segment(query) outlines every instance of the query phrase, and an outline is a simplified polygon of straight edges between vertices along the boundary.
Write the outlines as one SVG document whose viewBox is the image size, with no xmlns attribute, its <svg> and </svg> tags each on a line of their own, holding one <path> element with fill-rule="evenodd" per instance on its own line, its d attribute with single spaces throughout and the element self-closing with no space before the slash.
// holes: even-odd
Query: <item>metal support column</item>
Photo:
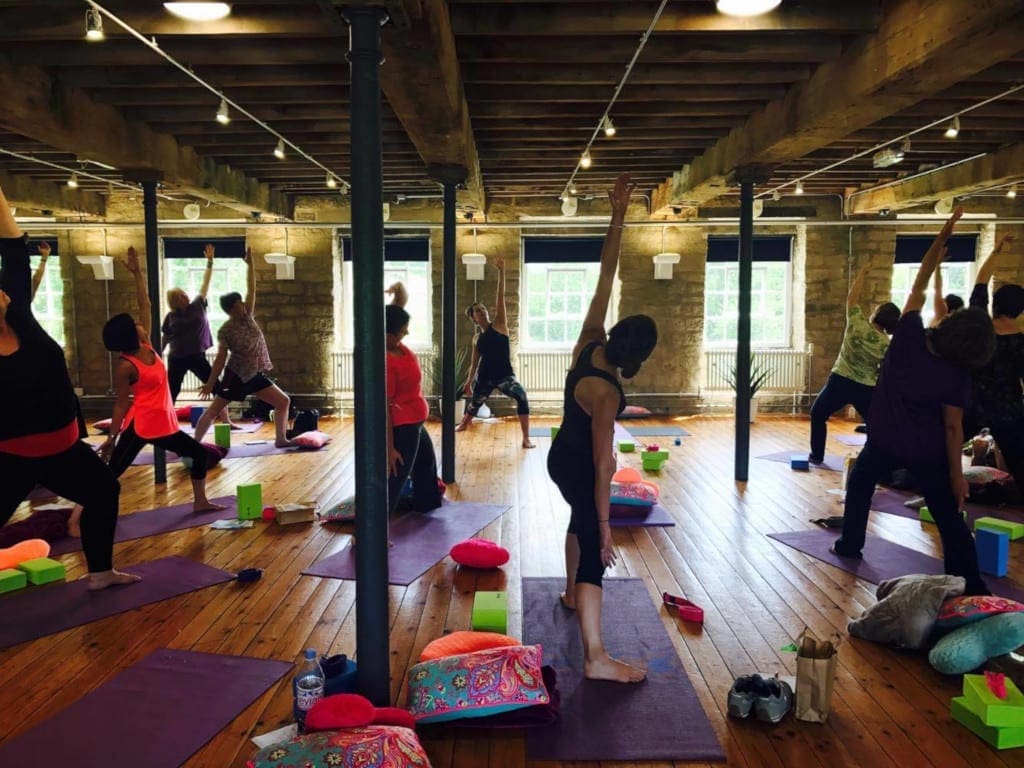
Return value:
<svg viewBox="0 0 1024 768">
<path fill-rule="evenodd" d="M 380 26 L 388 19 L 384 9 L 353 5 L 342 12 L 350 27 L 349 45 L 351 122 L 351 194 L 354 318 L 354 399 L 355 421 L 355 493 L 359 507 L 356 523 L 356 650 L 358 655 L 357 684 L 360 692 L 378 706 L 390 705 L 390 664 L 388 606 L 388 465 L 386 451 L 385 330 L 384 319 L 381 102 L 379 71 L 381 61 Z"/>
<path fill-rule="evenodd" d="M 142 180 L 144 216 L 144 231 L 146 262 L 147 290 L 151 305 L 150 327 L 151 331 L 151 342 L 158 355 L 162 349 L 161 340 L 161 302 L 159 282 L 159 254 L 156 180 L 152 178 Z M 163 484 L 167 482 L 166 463 L 166 451 L 158 446 L 154 446 L 154 484 Z"/>
</svg>

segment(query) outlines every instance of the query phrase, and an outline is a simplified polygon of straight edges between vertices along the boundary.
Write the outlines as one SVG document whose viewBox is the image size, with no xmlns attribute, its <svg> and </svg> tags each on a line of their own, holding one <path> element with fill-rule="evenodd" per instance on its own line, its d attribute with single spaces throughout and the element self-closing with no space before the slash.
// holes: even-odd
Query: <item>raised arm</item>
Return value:
<svg viewBox="0 0 1024 768">
<path fill-rule="evenodd" d="M 3 281 L 0 287 L 9 296 L 10 304 L 7 310 L 8 314 L 14 312 L 31 318 L 31 276 L 27 248 L 23 242 L 12 242 L 4 246 L 2 253 L 2 275 Z M 0 190 L 0 238 L 16 241 L 20 239 L 22 235 L 2 190 Z"/>
<path fill-rule="evenodd" d="M 34 299 L 44 277 L 47 264 L 47 260 L 51 252 L 49 244 L 45 241 L 41 241 L 38 246 L 38 250 L 41 257 L 40 263 L 33 274 L 31 288 L 31 299 Z"/>
<path fill-rule="evenodd" d="M 994 273 L 996 257 L 1002 250 L 1005 244 L 1013 241 L 1014 237 L 1011 233 L 1006 233 L 997 241 L 992 251 L 982 262 L 978 270 L 975 281 L 975 285 L 982 284 L 987 285 Z"/>
<path fill-rule="evenodd" d="M 604 324 L 618 262 L 625 215 L 629 202 L 630 196 L 636 185 L 632 183 L 628 172 L 623 172 L 618 178 L 613 189 L 608 195 L 612 211 L 610 224 L 602 247 L 599 279 L 573 353 L 574 360 L 581 349 L 589 343 L 596 341 L 604 341 L 606 335 Z"/>
<path fill-rule="evenodd" d="M 205 299 L 207 295 L 212 275 L 212 270 L 215 252 L 213 244 L 207 244 L 204 249 L 204 255 L 207 261 L 202 283 L 198 294 Z"/>
<path fill-rule="evenodd" d="M 137 252 L 131 245 L 128 249 L 125 262 L 128 269 L 132 274 L 135 284 L 138 309 L 138 314 L 136 318 L 136 323 L 144 328 L 146 337 L 150 338 L 151 313 L 152 309 L 144 277 L 143 277 Z"/>
<path fill-rule="evenodd" d="M 949 312 L 944 296 L 941 262 L 945 259 L 948 249 L 943 248 L 938 265 L 937 263 L 934 276 L 933 309 L 934 317 L 932 323 L 933 326 L 938 324 Z"/>
<path fill-rule="evenodd" d="M 254 314 L 254 309 L 256 297 L 256 279 L 251 248 L 247 247 L 244 260 L 247 265 L 247 291 L 245 299 L 245 304 L 250 315 Z"/>
<path fill-rule="evenodd" d="M 392 296 L 391 304 L 404 308 L 408 301 L 408 292 L 404 285 L 400 280 L 385 289 L 385 293 Z"/>
<path fill-rule="evenodd" d="M 216 384 L 225 366 L 228 354 L 228 350 L 225 343 L 221 341 L 214 361 L 212 365 L 211 372 L 207 380 L 200 388 L 200 399 L 208 399 L 211 397 Z"/>
<path fill-rule="evenodd" d="M 903 315 L 913 311 L 920 311 L 924 305 L 926 289 L 933 273 L 940 260 L 949 238 L 956 223 L 963 216 L 963 207 L 957 207 L 936 238 L 925 255 L 902 311 Z"/>
<path fill-rule="evenodd" d="M 505 294 L 506 283 L 505 282 L 505 265 L 503 256 L 497 256 L 494 260 L 494 264 L 498 271 L 498 278 L 496 291 L 495 308 L 495 316 L 492 323 L 500 333 L 508 334 Z"/>
<path fill-rule="evenodd" d="M 871 267 L 870 259 L 862 265 L 855 275 L 851 283 L 847 300 L 847 308 L 848 310 L 859 305 L 866 277 Z"/>
</svg>

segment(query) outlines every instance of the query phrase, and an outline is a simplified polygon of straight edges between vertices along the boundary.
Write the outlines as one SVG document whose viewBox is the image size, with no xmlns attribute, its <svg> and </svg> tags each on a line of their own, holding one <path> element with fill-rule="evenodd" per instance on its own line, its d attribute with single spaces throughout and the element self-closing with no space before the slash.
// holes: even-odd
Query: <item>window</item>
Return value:
<svg viewBox="0 0 1024 768">
<path fill-rule="evenodd" d="M 241 237 L 223 237 L 201 238 L 168 237 L 163 239 L 163 283 L 165 290 L 180 288 L 192 299 L 199 293 L 206 267 L 204 249 L 207 243 L 214 245 L 216 254 L 207 296 L 208 302 L 208 319 L 215 339 L 219 328 L 228 318 L 219 305 L 219 297 L 233 291 L 241 293 L 244 299 L 247 288 L 247 267 L 243 259 L 245 251 L 245 239 Z M 169 310 L 164 301 L 161 316 Z"/>
<path fill-rule="evenodd" d="M 433 349 L 431 288 L 432 284 L 429 256 L 429 237 L 389 239 L 385 241 L 384 287 L 399 281 L 403 282 L 409 294 L 409 299 L 405 308 L 410 315 L 409 334 L 403 342 L 411 348 L 423 351 Z M 353 280 L 351 254 L 351 239 L 343 240 L 344 258 L 342 269 L 341 334 L 341 349 L 350 350 L 354 347 L 353 292 Z M 388 299 L 382 295 L 382 301 Z"/>
<path fill-rule="evenodd" d="M 751 344 L 756 347 L 788 346 L 790 342 L 790 292 L 791 276 L 790 253 L 792 240 L 791 236 L 754 237 L 754 260 L 752 266 L 751 301 Z M 708 242 L 708 260 L 706 264 L 704 342 L 706 347 L 734 347 L 737 340 L 739 283 L 738 237 L 710 236 Z"/>
<path fill-rule="evenodd" d="M 63 305 L 63 282 L 60 261 L 55 249 L 49 258 L 46 271 L 32 303 L 32 309 L 34 316 L 47 333 L 61 346 L 65 346 L 65 335 Z M 33 276 L 42 259 L 39 255 L 32 255 L 30 261 Z M 30 252 L 36 249 L 30 246 Z"/>
<path fill-rule="evenodd" d="M 536 237 L 523 240 L 524 257 L 523 304 L 525 310 L 521 324 L 523 346 L 535 349 L 569 349 L 575 345 L 596 287 L 600 271 L 600 253 L 603 242 L 602 238 L 558 238 Z M 615 302 L 613 295 L 608 313 L 613 314 Z"/>
<path fill-rule="evenodd" d="M 942 263 L 943 295 L 957 294 L 967 305 L 974 283 L 977 234 L 953 235 L 949 240 L 946 260 Z M 897 235 L 891 294 L 893 303 L 902 308 L 907 298 L 923 257 L 934 240 L 934 236 Z M 934 319 L 933 299 L 934 276 L 926 290 L 926 300 L 921 313 L 923 322 L 927 327 Z"/>
</svg>

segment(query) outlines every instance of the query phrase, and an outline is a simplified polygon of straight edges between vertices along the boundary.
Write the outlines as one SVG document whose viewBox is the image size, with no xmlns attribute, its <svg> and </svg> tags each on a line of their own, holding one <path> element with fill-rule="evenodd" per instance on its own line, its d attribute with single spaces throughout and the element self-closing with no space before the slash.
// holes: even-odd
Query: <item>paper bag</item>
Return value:
<svg viewBox="0 0 1024 768">
<path fill-rule="evenodd" d="M 837 634 L 828 640 L 819 639 L 812 630 L 806 627 L 797 640 L 798 652 L 794 715 L 798 720 L 821 723 L 826 722 L 829 713 L 840 639 Z"/>
</svg>

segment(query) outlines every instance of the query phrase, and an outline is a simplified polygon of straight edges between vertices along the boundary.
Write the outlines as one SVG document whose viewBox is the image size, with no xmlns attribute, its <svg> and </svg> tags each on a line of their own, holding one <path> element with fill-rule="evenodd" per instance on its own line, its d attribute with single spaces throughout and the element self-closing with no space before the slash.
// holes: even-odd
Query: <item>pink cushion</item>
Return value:
<svg viewBox="0 0 1024 768">
<path fill-rule="evenodd" d="M 464 654 L 482 650 L 489 650 L 495 648 L 521 645 L 521 641 L 503 634 L 490 632 L 458 630 L 442 636 L 428 643 L 423 649 L 419 658 L 420 662 L 451 656 Z"/>
<path fill-rule="evenodd" d="M 641 406 L 626 406 L 626 407 L 621 414 L 619 414 L 618 418 L 622 419 L 646 417 L 651 415 L 651 411 L 648 409 Z"/>
<path fill-rule="evenodd" d="M 315 703 L 307 713 L 305 721 L 307 732 L 366 726 L 373 722 L 376 708 L 370 701 L 361 695 L 344 693 L 326 697 Z"/>
<path fill-rule="evenodd" d="M 201 444 L 205 449 L 207 453 L 207 469 L 217 466 L 222 459 L 227 455 L 229 449 L 212 443 L 203 442 Z"/>
<path fill-rule="evenodd" d="M 248 768 L 281 768 L 285 766 L 305 767 L 310 766 L 361 766 L 387 768 L 429 768 L 430 762 L 413 730 L 396 726 L 373 725 L 333 731 L 302 734 L 286 741 L 266 746 L 247 762 Z"/>
<path fill-rule="evenodd" d="M 1016 601 L 996 596 L 957 596 L 948 598 L 943 602 L 939 610 L 935 625 L 937 629 L 951 629 L 988 618 L 1002 613 L 1019 612 L 1024 612 L 1024 605 Z"/>
<path fill-rule="evenodd" d="M 659 489 L 652 483 L 642 481 L 631 483 L 611 483 L 611 504 L 643 506 L 649 507 L 658 502 Z"/>
<path fill-rule="evenodd" d="M 191 414 L 192 406 L 180 406 L 175 409 L 176 416 L 178 420 L 182 420 L 189 421 L 191 418 Z"/>
<path fill-rule="evenodd" d="M 630 483 L 643 481 L 643 477 L 639 470 L 631 467 L 623 467 L 616 472 L 612 477 L 612 481 L 616 483 Z"/>
<path fill-rule="evenodd" d="M 296 436 L 292 438 L 293 442 L 303 448 L 318 449 L 322 447 L 331 440 L 331 436 L 326 433 L 316 430 L 312 430 Z"/>
<path fill-rule="evenodd" d="M 449 554 L 456 563 L 465 566 L 484 569 L 498 567 L 507 563 L 510 557 L 508 550 L 489 540 L 480 538 L 472 538 L 454 545 L 451 549 Z"/>
<path fill-rule="evenodd" d="M 375 711 L 372 725 L 385 725 L 396 726 L 414 729 L 416 724 L 413 715 L 408 710 L 397 707 L 378 707 Z"/>
<path fill-rule="evenodd" d="M 106 418 L 93 423 L 92 427 L 101 433 L 107 433 L 110 431 L 111 423 L 111 418 Z"/>
</svg>

